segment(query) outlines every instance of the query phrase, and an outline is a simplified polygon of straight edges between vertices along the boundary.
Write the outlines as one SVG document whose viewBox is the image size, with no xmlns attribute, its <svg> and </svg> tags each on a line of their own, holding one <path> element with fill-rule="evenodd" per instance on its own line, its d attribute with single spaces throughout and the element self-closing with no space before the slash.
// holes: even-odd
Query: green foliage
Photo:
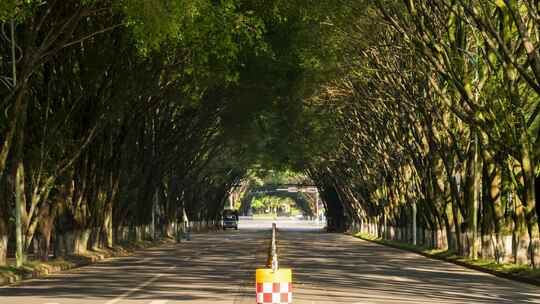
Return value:
<svg viewBox="0 0 540 304">
<path fill-rule="evenodd" d="M 199 1 L 185 1 L 163 0 L 155 1 L 133 0 L 122 0 L 115 4 L 117 9 L 123 12 L 126 16 L 125 24 L 132 28 L 134 34 L 137 40 L 144 48 L 156 48 L 164 41 L 168 39 L 176 39 L 180 36 L 187 19 L 199 13 L 197 5 Z"/>
<path fill-rule="evenodd" d="M 19 21 L 23 20 L 30 15 L 37 6 L 41 5 L 46 1 L 42 0 L 4 0 L 0 2 L 0 23 L 5 22 L 12 19 Z"/>
<path fill-rule="evenodd" d="M 330 12 L 336 10 L 335 6 L 326 1 L 314 3 L 307 1 L 269 1 L 264 3 L 246 1 L 241 6 L 259 16 L 265 23 L 263 38 L 267 47 L 265 52 L 257 52 L 247 48 L 239 58 L 239 73 L 238 84 L 230 88 L 230 96 L 227 107 L 221 117 L 225 133 L 251 162 L 270 168 L 304 170 L 309 162 L 335 148 L 334 123 L 323 108 L 306 102 L 306 98 L 316 91 L 321 81 L 327 79 L 335 69 L 337 53 L 341 46 L 336 33 L 328 31 L 323 23 Z"/>
<path fill-rule="evenodd" d="M 251 202 L 251 208 L 257 213 L 270 213 L 274 214 L 282 212 L 290 213 L 292 208 L 295 204 L 294 200 L 288 197 L 284 197 L 264 195 L 266 196 L 254 197 Z"/>
</svg>

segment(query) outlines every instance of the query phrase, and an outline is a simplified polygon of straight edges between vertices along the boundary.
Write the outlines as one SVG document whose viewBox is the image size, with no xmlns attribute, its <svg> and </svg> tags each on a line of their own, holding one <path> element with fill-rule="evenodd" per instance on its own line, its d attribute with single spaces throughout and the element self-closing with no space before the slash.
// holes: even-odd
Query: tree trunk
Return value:
<svg viewBox="0 0 540 304">
<path fill-rule="evenodd" d="M 65 235 L 69 238 L 66 239 L 68 246 L 68 254 L 79 255 L 83 255 L 87 253 L 89 238 L 90 238 L 91 230 L 89 229 L 79 229 L 81 230 L 76 230 Z"/>
<path fill-rule="evenodd" d="M 473 193 L 472 204 L 469 223 L 470 223 L 471 245 L 470 252 L 470 256 L 473 260 L 478 258 L 478 244 L 479 240 L 478 235 L 478 212 L 481 192 L 482 182 L 482 159 L 479 157 L 480 155 L 478 139 L 478 134 L 475 133 L 474 145 L 473 174 Z"/>
<path fill-rule="evenodd" d="M 7 160 L 11 150 L 16 142 L 15 138 L 17 133 L 22 131 L 18 130 L 24 127 L 24 123 L 26 119 L 26 114 L 27 100 L 25 97 L 28 85 L 26 77 L 25 80 L 21 81 L 14 89 L 16 93 L 13 97 L 15 101 L 12 108 L 13 110 L 9 115 L 9 123 L 3 135 L 3 141 L 0 150 L 0 182 L 2 182 L 7 165 Z"/>
<path fill-rule="evenodd" d="M 456 202 L 452 201 L 452 216 L 454 229 L 455 241 L 455 249 L 459 255 L 463 255 L 464 252 L 462 244 L 462 232 L 461 225 L 462 221 L 461 218 L 461 214 L 458 207 Z"/>
<path fill-rule="evenodd" d="M 45 261 L 45 262 L 49 260 L 50 244 L 51 237 L 51 233 L 50 231 L 45 233 L 45 235 L 42 231 L 38 236 L 37 241 L 38 239 L 38 249 L 37 256 L 41 261 Z"/>
<path fill-rule="evenodd" d="M 22 217 L 26 210 L 26 205 L 24 193 L 24 168 L 23 163 L 21 158 L 20 160 L 16 162 L 15 183 L 15 212 L 16 254 L 16 266 L 21 267 L 26 259 L 26 253 L 24 249 L 23 226 L 23 221 Z"/>
<path fill-rule="evenodd" d="M 59 258 L 63 257 L 67 254 L 67 250 L 66 249 L 64 236 L 65 235 L 56 233 L 55 235 L 54 242 L 54 257 L 58 259 Z"/>
<path fill-rule="evenodd" d="M 525 217 L 525 212 L 523 204 L 520 199 L 520 197 L 516 195 L 513 204 L 513 214 L 512 219 L 513 219 L 512 242 L 512 247 L 513 263 L 518 264 L 524 264 L 528 262 L 527 246 L 526 242 L 524 238 L 527 232 L 527 225 Z"/>
<path fill-rule="evenodd" d="M 45 212 L 41 222 L 39 226 L 39 233 L 37 236 L 37 240 L 38 244 L 37 249 L 38 249 L 36 253 L 38 258 L 42 261 L 48 261 L 49 258 L 50 246 L 52 234 L 54 218 L 54 211 L 50 213 L 49 212 Z M 49 208 L 48 206 L 43 208 Z"/>
<path fill-rule="evenodd" d="M 6 266 L 7 264 L 7 255 L 8 235 L 8 226 L 6 221 L 4 217 L 0 213 L 0 267 L 2 266 Z"/>
<path fill-rule="evenodd" d="M 454 236 L 453 232 L 454 228 L 453 223 L 448 217 L 449 216 L 447 215 L 452 213 L 451 206 L 451 202 L 447 205 L 443 214 L 443 218 L 446 234 L 446 246 L 447 250 L 451 251 L 455 251 L 456 247 L 454 243 Z"/>
<path fill-rule="evenodd" d="M 524 145 L 521 164 L 523 172 L 523 180 L 525 189 L 524 214 L 526 221 L 528 236 L 529 237 L 528 250 L 530 261 L 533 268 L 538 268 L 540 267 L 538 243 L 540 239 L 540 233 L 536 208 L 535 187 L 534 160 L 532 154 L 528 148 L 530 145 Z"/>
<path fill-rule="evenodd" d="M 75 233 L 74 231 L 71 231 L 64 233 L 61 238 L 61 245 L 63 250 L 60 255 L 74 255 L 76 254 L 75 245 Z"/>
<path fill-rule="evenodd" d="M 167 216 L 165 216 L 164 219 L 165 223 L 164 224 L 163 231 L 164 229 L 164 237 L 169 238 L 173 238 L 175 229 L 174 228 L 173 222 L 169 220 Z"/>
<path fill-rule="evenodd" d="M 91 249 L 91 250 L 95 251 L 99 250 L 101 243 L 101 228 L 99 227 L 95 227 L 93 228 L 92 228 L 90 233 L 91 235 L 89 239 L 89 246 Z"/>
<path fill-rule="evenodd" d="M 112 207 L 112 202 L 110 202 L 106 204 L 106 208 L 104 213 L 104 217 L 103 226 L 101 230 L 105 239 L 105 246 L 109 248 L 113 248 L 113 233 L 112 216 L 113 212 Z"/>
<path fill-rule="evenodd" d="M 40 220 L 38 228 L 39 233 L 38 244 L 38 255 L 39 259 L 43 261 L 47 261 L 49 255 L 52 232 L 54 226 L 54 222 L 57 214 L 57 207 L 43 206 L 40 215 Z"/>
<path fill-rule="evenodd" d="M 7 249 L 9 233 L 9 224 L 8 224 L 10 216 L 9 206 L 8 199 L 9 187 L 7 182 L 2 183 L 1 178 L 2 174 L 0 171 L 0 266 L 7 266 Z"/>
<path fill-rule="evenodd" d="M 134 231 L 135 233 L 134 237 L 134 241 L 139 242 L 143 240 L 144 226 L 142 225 L 138 225 L 134 227 Z"/>
<path fill-rule="evenodd" d="M 114 225 L 112 229 L 114 232 L 114 242 L 117 243 L 123 242 L 129 240 L 130 234 L 130 228 L 128 227 L 122 226 L 118 226 L 114 227 Z"/>
<path fill-rule="evenodd" d="M 493 175 L 493 177 L 488 185 L 489 201 L 488 207 L 490 207 L 492 213 L 492 217 L 491 221 L 493 226 L 494 241 L 493 248 L 493 255 L 497 263 L 503 263 L 507 254 L 504 242 L 503 228 L 505 224 L 504 211 L 501 198 L 503 186 L 502 172 L 500 163 L 494 163 L 487 166 L 487 175 Z M 486 164 L 491 163 L 493 159 L 486 161 Z"/>
</svg>

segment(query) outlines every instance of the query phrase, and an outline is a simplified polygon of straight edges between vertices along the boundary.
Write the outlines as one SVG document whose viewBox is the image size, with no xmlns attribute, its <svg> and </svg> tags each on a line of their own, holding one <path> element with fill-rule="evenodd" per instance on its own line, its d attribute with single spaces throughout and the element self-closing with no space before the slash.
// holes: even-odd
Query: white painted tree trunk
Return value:
<svg viewBox="0 0 540 304">
<path fill-rule="evenodd" d="M 0 234 L 0 266 L 6 266 L 7 264 L 7 251 L 8 237 L 6 232 L 2 232 L 2 234 Z"/>
<path fill-rule="evenodd" d="M 78 230 L 73 232 L 73 253 L 77 255 L 82 255 L 86 253 L 87 252 L 88 244 L 89 239 L 91 234 L 91 230 L 89 229 L 85 229 L 83 230 Z"/>
</svg>

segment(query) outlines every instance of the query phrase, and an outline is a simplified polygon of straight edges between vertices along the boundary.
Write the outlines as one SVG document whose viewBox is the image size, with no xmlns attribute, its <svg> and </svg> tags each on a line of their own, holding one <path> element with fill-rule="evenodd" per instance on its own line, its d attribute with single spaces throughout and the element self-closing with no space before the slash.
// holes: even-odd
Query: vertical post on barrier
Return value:
<svg viewBox="0 0 540 304">
<path fill-rule="evenodd" d="M 276 236 L 276 223 L 273 223 L 272 226 L 272 234 L 271 253 L 271 261 L 272 271 L 275 272 L 278 270 L 278 259 L 277 255 Z"/>
<path fill-rule="evenodd" d="M 315 201 L 316 213 L 315 211 L 316 215 L 316 223 L 319 224 L 319 192 L 317 188 L 317 191 L 315 193 Z"/>
<path fill-rule="evenodd" d="M 277 247 L 276 240 L 276 224 L 272 223 L 272 237 L 270 250 L 266 269 L 256 269 L 256 304 L 288 304 L 292 303 L 292 269 L 279 269 L 278 266 Z"/>
</svg>

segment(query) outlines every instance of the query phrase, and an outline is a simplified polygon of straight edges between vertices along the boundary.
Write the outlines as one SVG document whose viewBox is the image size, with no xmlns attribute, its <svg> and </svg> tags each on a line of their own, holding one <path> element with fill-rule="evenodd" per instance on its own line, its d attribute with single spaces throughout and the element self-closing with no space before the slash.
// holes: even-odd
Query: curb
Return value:
<svg viewBox="0 0 540 304">
<path fill-rule="evenodd" d="M 65 264 L 57 265 L 51 265 L 45 264 L 32 271 L 26 271 L 22 270 L 16 273 L 4 274 L 4 277 L 0 276 L 0 287 L 4 287 L 10 285 L 32 279 L 36 279 L 45 277 L 51 274 L 62 273 L 60 272 L 71 270 L 98 263 L 112 258 L 133 256 L 139 252 L 150 249 L 158 248 L 164 245 L 173 243 L 169 241 L 160 240 L 149 244 L 149 246 L 143 246 L 137 247 L 137 245 L 131 244 L 116 247 L 109 252 L 90 251 L 90 253 L 94 253 L 96 255 L 88 256 L 69 256 L 64 260 Z M 60 261 L 58 260 L 52 260 L 50 262 Z"/>
<path fill-rule="evenodd" d="M 528 278 L 519 276 L 490 269 L 486 268 L 476 265 L 469 264 L 455 259 L 431 255 L 427 253 L 417 250 L 407 248 L 403 248 L 397 245 L 389 244 L 380 242 L 376 240 L 372 240 L 357 236 L 351 235 L 356 238 L 373 243 L 380 245 L 418 254 L 431 259 L 443 261 L 455 264 L 463 267 L 492 275 L 510 280 L 528 284 L 540 287 L 540 279 Z"/>
<path fill-rule="evenodd" d="M 0 277 L 0 286 L 4 286 L 17 283 L 26 280 L 40 278 L 44 277 L 48 275 L 74 269 L 81 267 L 86 266 L 99 262 L 108 258 L 117 257 L 122 255 L 108 255 L 103 257 L 96 257 L 88 258 L 88 261 L 74 262 L 67 260 L 66 259 L 65 264 L 59 265 L 54 265 L 42 264 L 39 268 L 32 271 L 24 271 L 24 270 L 7 274 L 4 274 L 4 277 Z"/>
</svg>

